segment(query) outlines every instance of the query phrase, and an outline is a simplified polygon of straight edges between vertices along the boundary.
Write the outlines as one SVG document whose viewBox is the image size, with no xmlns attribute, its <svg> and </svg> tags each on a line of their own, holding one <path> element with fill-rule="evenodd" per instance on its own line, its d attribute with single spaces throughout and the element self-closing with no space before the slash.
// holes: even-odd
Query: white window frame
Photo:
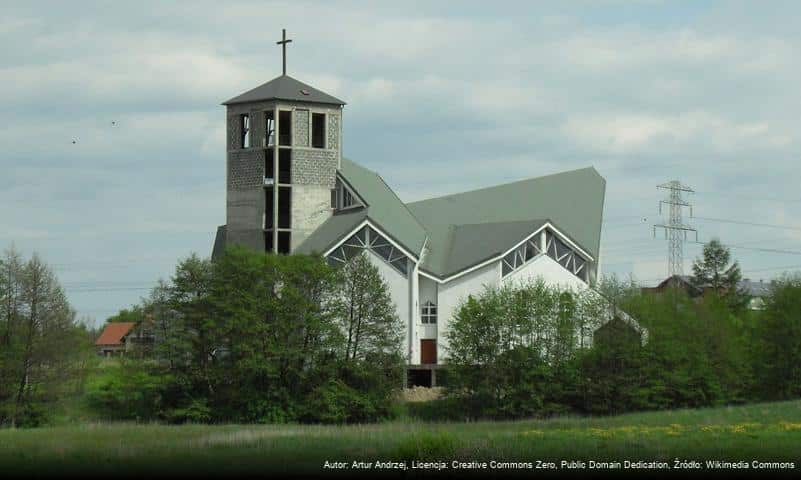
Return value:
<svg viewBox="0 0 801 480">
<path fill-rule="evenodd" d="M 427 300 L 421 307 L 421 324 L 433 325 L 437 324 L 438 308 L 436 304 L 430 300 Z"/>
<path fill-rule="evenodd" d="M 240 148 L 242 149 L 251 148 L 251 135 L 250 114 L 240 114 L 240 120 L 241 134 L 240 139 L 241 143 Z"/>
</svg>

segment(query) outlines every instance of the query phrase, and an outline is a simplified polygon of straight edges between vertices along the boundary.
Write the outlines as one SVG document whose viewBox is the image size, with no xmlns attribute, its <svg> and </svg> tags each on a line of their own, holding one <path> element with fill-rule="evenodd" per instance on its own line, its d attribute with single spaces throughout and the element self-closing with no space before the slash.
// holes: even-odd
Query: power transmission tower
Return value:
<svg viewBox="0 0 801 480">
<path fill-rule="evenodd" d="M 669 204 L 669 220 L 667 224 L 657 224 L 653 226 L 654 238 L 658 227 L 664 229 L 666 238 L 669 238 L 668 267 L 668 276 L 683 275 L 683 241 L 687 239 L 687 232 L 695 232 L 696 242 L 698 238 L 697 230 L 683 221 L 683 207 L 688 207 L 690 211 L 690 217 L 692 217 L 692 205 L 683 198 L 683 193 L 695 193 L 690 187 L 683 185 L 677 179 L 664 184 L 658 185 L 657 188 L 668 190 L 668 195 L 666 199 L 660 201 L 658 213 L 662 214 L 662 204 Z"/>
</svg>

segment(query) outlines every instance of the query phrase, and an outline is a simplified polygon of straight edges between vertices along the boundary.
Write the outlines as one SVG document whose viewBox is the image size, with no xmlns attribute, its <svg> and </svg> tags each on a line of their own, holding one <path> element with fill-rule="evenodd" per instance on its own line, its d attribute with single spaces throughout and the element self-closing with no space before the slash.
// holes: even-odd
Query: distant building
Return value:
<svg viewBox="0 0 801 480">
<path fill-rule="evenodd" d="M 702 296 L 704 292 L 703 288 L 696 287 L 692 282 L 692 277 L 685 275 L 674 275 L 667 278 L 654 287 L 644 287 L 640 289 L 644 293 L 661 293 L 671 288 L 678 288 L 682 290 L 691 298 L 696 298 Z"/>
<path fill-rule="evenodd" d="M 763 280 L 756 281 L 752 281 L 749 279 L 745 279 L 738 283 L 738 287 L 749 295 L 750 299 L 749 298 L 748 308 L 752 310 L 762 310 L 764 307 L 765 299 L 769 294 L 770 288 L 770 284 L 762 281 Z"/>
<path fill-rule="evenodd" d="M 120 356 L 130 352 L 137 347 L 148 347 L 152 345 L 154 340 L 152 328 L 148 328 L 152 322 L 147 320 L 144 322 L 108 322 L 95 343 L 99 355 L 106 357 Z"/>
<path fill-rule="evenodd" d="M 712 290 L 711 286 L 706 285 L 696 286 L 692 281 L 692 277 L 687 275 L 674 275 L 667 278 L 654 287 L 644 287 L 640 289 L 644 293 L 661 293 L 673 287 L 679 288 L 685 292 L 687 296 L 694 299 L 702 297 Z M 764 300 L 767 296 L 769 292 L 769 284 L 762 281 L 755 282 L 749 279 L 745 279 L 738 282 L 738 289 L 749 296 L 748 308 L 752 310 L 760 310 L 764 308 Z"/>
</svg>

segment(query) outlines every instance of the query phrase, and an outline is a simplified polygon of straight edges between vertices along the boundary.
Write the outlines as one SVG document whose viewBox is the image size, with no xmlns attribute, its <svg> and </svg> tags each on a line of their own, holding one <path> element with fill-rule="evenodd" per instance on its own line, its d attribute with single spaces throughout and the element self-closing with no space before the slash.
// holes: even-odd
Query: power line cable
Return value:
<svg viewBox="0 0 801 480">
<path fill-rule="evenodd" d="M 704 191 L 696 191 L 695 193 L 716 195 L 725 196 L 735 196 L 740 198 L 747 199 L 767 201 L 772 201 L 786 203 L 801 203 L 801 199 L 795 198 L 766 197 L 762 196 L 756 196 L 737 194 L 733 194 L 729 191 L 720 191 L 706 190 Z"/>
<path fill-rule="evenodd" d="M 707 217 L 697 217 L 696 215 L 693 219 L 736 224 L 740 225 L 753 226 L 781 229 L 795 231 L 801 231 L 801 227 L 790 226 L 784 225 L 753 222 L 743 221 L 730 219 L 726 219 Z"/>
<path fill-rule="evenodd" d="M 795 255 L 801 255 L 801 251 L 780 249 L 775 249 L 756 247 L 749 247 L 741 245 L 723 244 L 724 247 L 730 248 L 757 251 L 771 253 L 775 253 Z M 690 242 L 692 243 L 703 244 L 705 242 Z"/>
</svg>

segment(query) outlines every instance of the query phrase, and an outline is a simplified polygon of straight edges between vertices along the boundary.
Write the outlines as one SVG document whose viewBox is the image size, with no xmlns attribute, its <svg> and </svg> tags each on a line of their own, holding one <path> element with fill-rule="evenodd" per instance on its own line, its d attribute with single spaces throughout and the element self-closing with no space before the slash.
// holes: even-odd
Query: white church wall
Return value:
<svg viewBox="0 0 801 480">
<path fill-rule="evenodd" d="M 438 286 L 438 321 L 437 344 L 438 363 L 445 363 L 448 345 L 446 337 L 448 330 L 449 324 L 459 305 L 470 294 L 480 294 L 486 286 L 498 286 L 500 271 L 500 262 L 493 262 L 485 266 Z M 419 362 L 419 352 L 417 358 Z"/>
<path fill-rule="evenodd" d="M 574 289 L 583 289 L 589 286 L 550 257 L 546 255 L 540 255 L 518 270 L 504 277 L 502 283 L 513 283 L 533 281 L 541 277 L 547 284 Z"/>
<path fill-rule="evenodd" d="M 408 278 L 404 276 L 380 257 L 370 250 L 365 250 L 365 254 L 370 261 L 377 267 L 380 274 L 389 287 L 389 294 L 396 308 L 397 313 L 404 327 L 404 331 L 408 331 L 410 319 L 410 283 Z"/>
<path fill-rule="evenodd" d="M 438 328 L 438 324 L 422 324 L 421 312 L 422 308 L 426 301 L 431 301 L 438 306 L 437 290 L 438 286 L 437 282 L 418 274 L 418 297 L 412 314 L 413 322 L 412 335 L 410 339 L 411 358 L 410 363 L 415 364 L 420 364 L 420 339 L 437 339 Z"/>
<path fill-rule="evenodd" d="M 436 339 L 437 335 L 437 324 L 422 324 L 422 308 L 428 300 L 429 301 L 438 306 L 437 282 L 423 276 L 420 280 L 420 289 L 419 304 L 415 313 L 415 318 L 420 327 L 420 338 L 425 339 Z"/>
</svg>

